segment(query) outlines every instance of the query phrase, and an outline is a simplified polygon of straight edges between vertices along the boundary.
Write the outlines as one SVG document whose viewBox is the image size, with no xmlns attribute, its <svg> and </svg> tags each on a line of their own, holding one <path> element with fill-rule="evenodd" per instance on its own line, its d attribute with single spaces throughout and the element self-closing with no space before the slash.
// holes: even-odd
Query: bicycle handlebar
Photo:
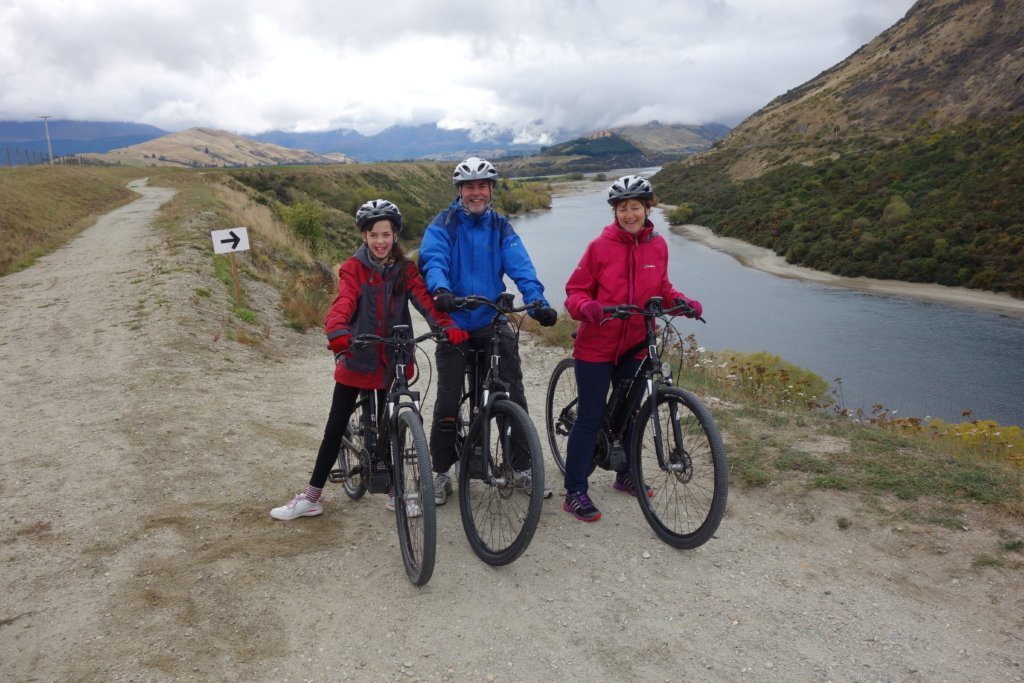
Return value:
<svg viewBox="0 0 1024 683">
<path fill-rule="evenodd" d="M 370 333 L 363 333 L 353 338 L 350 348 L 354 349 L 363 348 L 371 344 L 379 344 L 391 346 L 399 346 L 411 343 L 418 344 L 427 340 L 432 339 L 436 342 L 444 341 L 446 338 L 443 332 L 437 332 L 431 331 L 416 337 L 404 337 L 400 336 L 384 337 Z"/>
<path fill-rule="evenodd" d="M 512 294 L 505 293 L 498 296 L 497 300 L 492 302 L 491 300 L 483 296 L 477 295 L 470 295 L 463 297 L 452 297 L 457 308 L 472 310 L 482 306 L 487 306 L 502 314 L 517 313 L 542 308 L 543 304 L 538 301 L 517 307 L 513 306 L 514 298 Z"/>
<path fill-rule="evenodd" d="M 695 310 L 685 302 L 681 302 L 667 308 L 662 307 L 662 297 L 655 296 L 649 299 L 643 307 L 633 304 L 621 304 L 613 306 L 602 306 L 602 312 L 610 315 L 602 320 L 600 325 L 612 319 L 624 319 L 632 315 L 642 315 L 646 317 L 661 317 L 665 315 L 673 316 L 680 315 L 698 320 L 706 325 L 706 320 L 696 314 Z"/>
</svg>

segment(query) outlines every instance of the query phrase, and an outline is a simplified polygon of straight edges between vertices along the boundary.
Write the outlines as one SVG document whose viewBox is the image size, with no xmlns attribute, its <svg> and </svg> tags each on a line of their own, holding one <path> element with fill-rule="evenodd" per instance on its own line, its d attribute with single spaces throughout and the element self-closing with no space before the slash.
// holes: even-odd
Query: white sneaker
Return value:
<svg viewBox="0 0 1024 683">
<path fill-rule="evenodd" d="M 408 500 L 406 503 L 406 513 L 409 518 L 418 517 L 422 515 L 422 511 L 418 503 L 414 500 Z M 393 491 L 388 490 L 385 505 L 386 509 L 393 511 L 395 510 L 395 497 Z"/>
<path fill-rule="evenodd" d="M 435 500 L 435 505 L 445 505 L 448 496 L 452 494 L 451 476 L 447 473 L 440 473 L 435 476 L 434 484 Z"/>
<path fill-rule="evenodd" d="M 515 472 L 515 479 L 516 485 L 523 488 L 527 495 L 531 495 L 532 487 L 532 469 L 528 469 Z M 545 481 L 542 493 L 542 498 L 546 499 L 553 497 L 553 490 Z"/>
<path fill-rule="evenodd" d="M 305 497 L 304 493 L 298 493 L 291 501 L 282 506 L 274 508 L 270 511 L 270 515 L 275 519 L 287 521 L 304 516 L 316 516 L 322 514 L 322 505 L 319 501 L 315 502 L 310 501 Z"/>
</svg>

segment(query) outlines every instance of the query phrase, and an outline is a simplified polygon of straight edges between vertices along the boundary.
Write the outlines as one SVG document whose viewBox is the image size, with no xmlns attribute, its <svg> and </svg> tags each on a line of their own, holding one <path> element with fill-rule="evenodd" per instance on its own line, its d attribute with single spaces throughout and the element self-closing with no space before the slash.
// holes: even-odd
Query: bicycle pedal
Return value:
<svg viewBox="0 0 1024 683">
<path fill-rule="evenodd" d="M 347 481 L 349 474 L 343 470 L 337 469 L 330 471 L 328 477 L 329 481 L 333 483 L 341 483 Z"/>
</svg>

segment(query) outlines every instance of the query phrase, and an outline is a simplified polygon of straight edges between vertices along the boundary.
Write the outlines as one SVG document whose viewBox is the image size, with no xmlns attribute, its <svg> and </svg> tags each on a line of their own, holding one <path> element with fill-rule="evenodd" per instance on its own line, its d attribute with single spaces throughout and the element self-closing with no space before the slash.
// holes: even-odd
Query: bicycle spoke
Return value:
<svg viewBox="0 0 1024 683">
<path fill-rule="evenodd" d="M 695 547 L 707 541 L 717 528 L 724 510 L 727 486 L 724 451 L 718 432 L 705 408 L 693 395 L 678 389 L 669 389 L 658 392 L 656 409 L 649 401 L 640 415 L 646 426 L 641 436 L 634 441 L 633 465 L 634 477 L 651 487 L 653 497 L 639 496 L 638 500 L 646 518 L 660 538 L 677 547 Z M 654 433 L 660 434 L 660 443 L 655 441 Z M 657 429 L 651 423 L 657 419 Z"/>
</svg>

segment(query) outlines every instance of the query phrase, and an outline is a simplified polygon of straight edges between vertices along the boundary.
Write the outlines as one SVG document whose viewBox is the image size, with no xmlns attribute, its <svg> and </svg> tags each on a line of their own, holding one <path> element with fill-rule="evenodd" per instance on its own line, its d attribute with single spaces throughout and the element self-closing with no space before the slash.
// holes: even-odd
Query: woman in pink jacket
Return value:
<svg viewBox="0 0 1024 683">
<path fill-rule="evenodd" d="M 607 201 L 613 208 L 614 221 L 603 229 L 601 235 L 590 243 L 566 285 L 566 307 L 571 317 L 581 322 L 574 344 L 575 374 L 579 398 L 577 419 L 568 438 L 563 509 L 582 521 L 592 522 L 600 519 L 601 514 L 588 495 L 588 475 L 608 392 L 612 382 L 634 375 L 646 354 L 644 319 L 639 316 L 609 320 L 602 326 L 603 307 L 624 304 L 644 305 L 652 296 L 661 296 L 667 303 L 681 300 L 690 305 L 699 316 L 703 310 L 699 302 L 688 298 L 674 288 L 667 276 L 668 253 L 666 241 L 656 232 L 649 218 L 654 195 L 651 183 L 641 176 L 628 175 L 620 178 L 609 188 Z M 630 471 L 617 473 L 613 488 L 617 491 L 637 495 Z"/>
</svg>

